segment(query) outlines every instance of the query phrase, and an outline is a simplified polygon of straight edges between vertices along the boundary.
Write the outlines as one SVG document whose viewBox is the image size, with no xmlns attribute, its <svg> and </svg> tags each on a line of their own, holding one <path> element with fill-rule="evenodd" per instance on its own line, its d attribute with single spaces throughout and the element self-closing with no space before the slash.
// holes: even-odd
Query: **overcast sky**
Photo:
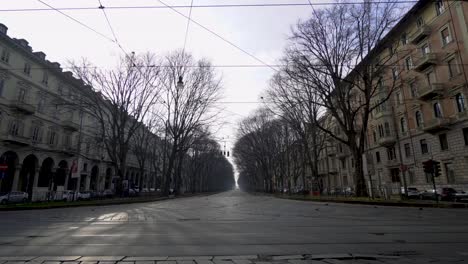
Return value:
<svg viewBox="0 0 468 264">
<path fill-rule="evenodd" d="M 55 11 L 13 12 L 0 11 L 0 22 L 9 27 L 8 36 L 27 39 L 34 51 L 44 51 L 47 55 L 47 59 L 66 65 L 67 61 L 76 60 L 85 57 L 97 65 L 103 67 L 111 67 L 123 53 L 115 44 L 99 35 Z M 308 6 L 286 7 L 193 8 L 192 18 L 270 65 L 277 63 L 285 46 L 291 25 L 295 24 L 299 19 L 307 17 L 312 9 Z M 127 52 L 133 51 L 137 53 L 150 51 L 160 55 L 183 47 L 187 19 L 169 9 L 107 9 L 107 13 L 119 41 Z M 273 70 L 266 68 L 218 68 L 223 77 L 224 96 L 221 103 L 217 107 L 223 109 L 221 119 L 226 122 L 223 126 L 213 128 L 222 146 L 221 138 L 228 138 L 227 149 L 231 148 L 234 140 L 238 121 L 260 105 L 246 102 L 259 102 L 260 93 L 266 89 Z M 209 58 L 214 65 L 259 65 L 260 63 L 202 28 L 192 23 L 188 35 L 186 51 L 190 52 L 197 58 Z M 62 11 L 112 39 L 112 34 L 101 10 L 84 10 Z M 221 4 L 288 3 L 308 3 L 308 0 L 194 0 L 194 5 Z M 101 0 L 103 6 L 161 6 L 159 0 Z M 66 1 L 62 0 L 42 0 L 54 7 L 99 7 L 99 0 Z M 3 0 L 0 9 L 48 8 L 37 0 L 8 1 Z M 168 5 L 190 5 L 191 0 L 164 0 Z M 182 8 L 178 11 L 188 15 L 189 8 Z"/>
</svg>

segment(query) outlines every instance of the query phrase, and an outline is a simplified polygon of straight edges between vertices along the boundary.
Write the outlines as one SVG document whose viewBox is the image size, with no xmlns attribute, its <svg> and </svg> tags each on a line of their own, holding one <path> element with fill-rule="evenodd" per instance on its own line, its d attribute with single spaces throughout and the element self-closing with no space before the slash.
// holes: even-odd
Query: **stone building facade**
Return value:
<svg viewBox="0 0 468 264">
<path fill-rule="evenodd" d="M 391 98 L 372 113 L 368 129 L 367 147 L 364 167 L 369 187 L 373 186 L 374 192 L 397 194 L 405 181 L 409 187 L 416 187 L 421 190 L 432 189 L 432 178 L 423 171 L 422 162 L 432 159 L 440 162 L 442 175 L 435 180 L 438 187 L 452 187 L 468 190 L 468 106 L 466 98 L 468 94 L 468 1 L 441 1 L 420 1 L 407 13 L 378 46 L 378 52 L 373 53 L 376 57 L 392 55 L 392 59 L 388 63 L 387 79 L 394 78 L 394 85 L 388 91 L 389 84 L 382 83 L 382 91 L 391 92 Z M 353 186 L 352 181 L 353 160 L 346 149 L 335 142 L 330 142 L 322 153 L 319 169 L 324 185 L 330 189 L 349 187 Z"/>
<path fill-rule="evenodd" d="M 76 102 L 80 100 L 80 92 L 84 87 L 83 82 L 73 77 L 71 72 L 64 71 L 57 62 L 49 62 L 43 52 L 34 52 L 26 40 L 8 37 L 6 25 L 0 24 L 0 192 L 20 191 L 27 192 L 31 200 L 42 200 L 52 192 L 60 193 L 66 190 L 79 191 L 96 191 L 113 190 L 116 174 L 102 143 L 96 140 L 97 130 L 97 120 L 82 107 L 77 107 Z M 128 160 L 128 169 L 126 177 L 130 184 L 138 185 L 142 188 L 154 188 L 154 176 L 147 167 L 145 174 L 141 176 L 136 157 L 131 154 Z"/>
</svg>

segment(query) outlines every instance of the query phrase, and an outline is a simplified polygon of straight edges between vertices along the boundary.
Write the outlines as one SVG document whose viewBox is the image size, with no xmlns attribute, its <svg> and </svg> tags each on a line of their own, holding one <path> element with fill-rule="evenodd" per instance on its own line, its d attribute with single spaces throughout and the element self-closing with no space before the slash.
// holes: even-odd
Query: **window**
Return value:
<svg viewBox="0 0 468 264">
<path fill-rule="evenodd" d="M 454 58 L 447 60 L 449 75 L 449 77 L 453 77 L 460 72 L 457 66 L 455 58 Z"/>
<path fill-rule="evenodd" d="M 25 62 L 23 71 L 26 75 L 30 75 L 31 69 L 31 65 L 28 63 L 26 63 Z"/>
<path fill-rule="evenodd" d="M 384 123 L 385 129 L 385 134 L 386 136 L 390 136 L 390 127 L 388 122 L 386 122 Z"/>
<path fill-rule="evenodd" d="M 63 88 L 60 84 L 57 88 L 57 91 L 59 95 L 63 95 Z"/>
<path fill-rule="evenodd" d="M 31 137 L 32 141 L 36 143 L 40 141 L 40 127 L 38 126 L 34 126 L 32 130 L 32 134 Z"/>
<path fill-rule="evenodd" d="M 373 139 L 374 143 L 377 143 L 377 137 L 375 129 L 373 131 Z"/>
<path fill-rule="evenodd" d="M 1 59 L 0 57 L 1 61 L 2 61 L 6 63 L 10 62 L 9 61 L 10 56 L 10 52 L 4 48 L 2 51 L 1 55 Z"/>
<path fill-rule="evenodd" d="M 13 136 L 18 136 L 20 133 L 20 126 L 21 124 L 19 120 L 15 120 L 11 121 L 9 128 L 9 134 Z"/>
<path fill-rule="evenodd" d="M 43 78 L 42 83 L 46 85 L 48 85 L 48 73 L 46 72 L 43 73 Z"/>
<path fill-rule="evenodd" d="M 67 133 L 68 134 L 64 134 L 63 139 L 63 145 L 66 147 L 70 147 L 71 145 L 71 134 Z"/>
<path fill-rule="evenodd" d="M 407 45 L 409 43 L 407 33 L 403 33 L 401 37 L 401 41 L 402 45 Z"/>
<path fill-rule="evenodd" d="M 418 28 L 422 27 L 424 25 L 424 21 L 422 17 L 418 17 L 417 21 L 416 22 Z"/>
<path fill-rule="evenodd" d="M 409 143 L 405 143 L 404 145 L 405 157 L 411 157 L 411 150 L 410 145 Z"/>
<path fill-rule="evenodd" d="M 22 88 L 20 90 L 19 88 L 18 95 L 18 101 L 20 102 L 24 102 L 25 100 L 26 94 L 26 90 Z"/>
<path fill-rule="evenodd" d="M 430 71 L 426 73 L 426 80 L 429 85 L 430 85 L 436 82 L 436 77 L 434 71 Z"/>
<path fill-rule="evenodd" d="M 400 182 L 400 172 L 398 168 L 395 168 L 390 170 L 391 174 L 391 178 L 393 183 L 397 183 Z"/>
<path fill-rule="evenodd" d="M 452 163 L 445 163 L 444 165 L 446 177 L 447 177 L 447 183 L 455 183 L 455 171 Z"/>
<path fill-rule="evenodd" d="M 407 131 L 407 124 L 405 118 L 402 117 L 400 120 L 400 122 L 401 132 L 404 133 Z"/>
<path fill-rule="evenodd" d="M 441 134 L 439 135 L 440 149 L 443 150 L 448 150 L 448 147 L 447 134 L 443 133 L 445 134 Z"/>
<path fill-rule="evenodd" d="M 393 68 L 392 69 L 392 74 L 393 80 L 397 80 L 399 75 L 398 69 L 395 67 Z"/>
<path fill-rule="evenodd" d="M 413 68 L 413 64 L 412 57 L 410 56 L 406 58 L 405 61 L 406 68 L 408 71 L 412 69 Z"/>
<path fill-rule="evenodd" d="M 387 150 L 387 156 L 388 160 L 392 160 L 396 159 L 396 155 L 394 147 L 388 147 Z"/>
<path fill-rule="evenodd" d="M 416 124 L 418 128 L 422 126 L 423 122 L 423 120 L 422 115 L 420 111 L 416 111 L 415 114 Z"/>
<path fill-rule="evenodd" d="M 57 134 L 56 132 L 51 130 L 49 133 L 48 144 L 52 145 L 56 145 L 55 144 L 57 138 Z"/>
<path fill-rule="evenodd" d="M 421 51 L 423 55 L 424 56 L 430 53 L 430 48 L 428 44 L 427 43 L 421 46 Z"/>
<path fill-rule="evenodd" d="M 466 108 L 465 107 L 465 102 L 464 95 L 461 93 L 459 93 L 455 96 L 457 107 L 458 112 L 464 112 Z"/>
<path fill-rule="evenodd" d="M 442 116 L 441 106 L 439 102 L 435 102 L 437 103 L 434 103 L 433 108 L 434 113 L 434 117 L 439 118 L 443 117 Z"/>
<path fill-rule="evenodd" d="M 341 159 L 341 161 L 342 169 L 346 169 L 347 165 L 346 167 L 346 159 Z"/>
<path fill-rule="evenodd" d="M 379 130 L 379 136 L 381 139 L 384 135 L 384 130 L 382 125 L 380 125 L 378 126 Z"/>
<path fill-rule="evenodd" d="M 348 180 L 347 176 L 343 176 L 343 185 L 346 186 L 348 185 Z"/>
<path fill-rule="evenodd" d="M 451 38 L 450 33 L 448 27 L 447 27 L 445 28 L 441 31 L 441 34 L 442 42 L 443 46 L 444 46 L 450 43 L 451 42 Z"/>
<path fill-rule="evenodd" d="M 463 128 L 462 130 L 464 139 L 465 146 L 468 146 L 468 126 L 467 128 Z"/>
<path fill-rule="evenodd" d="M 5 80 L 4 79 L 0 79 L 0 97 L 3 95 L 3 91 L 5 83 Z"/>
<path fill-rule="evenodd" d="M 437 15 L 438 15 L 442 14 L 445 10 L 445 6 L 443 0 L 438 0 L 437 2 L 436 0 L 435 6 Z"/>
<path fill-rule="evenodd" d="M 44 110 L 45 100 L 44 98 L 40 98 L 38 104 L 37 110 L 38 112 L 43 113 Z"/>
<path fill-rule="evenodd" d="M 428 145 L 426 139 L 421 139 L 420 141 L 421 153 L 423 154 L 427 154 L 429 152 L 428 149 Z"/>
<path fill-rule="evenodd" d="M 413 81 L 410 85 L 410 90 L 411 96 L 412 98 L 416 98 L 417 96 L 417 90 L 416 86 L 414 82 Z"/>
<path fill-rule="evenodd" d="M 380 163 L 381 162 L 380 153 L 378 150 L 375 154 L 376 158 L 376 163 Z"/>
</svg>

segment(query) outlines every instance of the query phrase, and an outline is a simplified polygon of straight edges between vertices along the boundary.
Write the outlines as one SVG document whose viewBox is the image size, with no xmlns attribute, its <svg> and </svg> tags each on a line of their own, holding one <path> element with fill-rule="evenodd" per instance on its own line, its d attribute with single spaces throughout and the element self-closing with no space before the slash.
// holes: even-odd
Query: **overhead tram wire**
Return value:
<svg viewBox="0 0 468 264">
<path fill-rule="evenodd" d="M 338 3 L 330 2 L 318 2 L 314 3 L 271 3 L 249 4 L 223 4 L 201 5 L 178 5 L 156 6 L 151 5 L 139 6 L 107 6 L 106 9 L 149 9 L 186 8 L 240 8 L 263 7 L 301 7 L 309 5 L 318 6 L 322 6 L 335 5 Z M 29 12 L 52 11 L 48 8 L 14 8 L 12 9 L 0 9 L 0 12 Z M 54 10 L 67 11 L 94 10 L 101 9 L 98 7 L 63 7 L 61 8 L 54 8 Z M 386 3 L 393 4 L 408 4 L 417 3 L 417 0 L 403 0 L 399 1 L 397 0 L 395 1 L 372 1 L 371 4 L 382 4 Z M 355 5 L 364 3 L 355 1 L 353 2 L 343 2 L 338 4 L 349 5 Z"/>
<path fill-rule="evenodd" d="M 173 11 L 189 20 L 193 23 L 204 29 L 230 45 L 235 48 L 252 58 L 258 62 L 270 68 L 276 72 L 278 70 L 252 54 L 243 49 L 232 42 L 223 37 L 219 34 L 210 29 L 196 21 L 182 13 L 176 9 L 166 4 L 164 1 L 160 0 L 155 0 L 157 1 L 171 9 Z"/>
<path fill-rule="evenodd" d="M 185 34 L 183 48 L 182 53 L 182 57 L 184 57 L 185 53 L 185 52 L 187 41 L 189 30 L 190 23 L 192 14 L 193 4 L 194 0 L 191 0 L 191 2 L 187 22 Z"/>
</svg>

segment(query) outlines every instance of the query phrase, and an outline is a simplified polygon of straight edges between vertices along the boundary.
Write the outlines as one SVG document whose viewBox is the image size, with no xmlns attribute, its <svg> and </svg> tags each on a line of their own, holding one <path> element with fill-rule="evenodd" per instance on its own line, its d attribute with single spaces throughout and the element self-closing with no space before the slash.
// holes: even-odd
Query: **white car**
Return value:
<svg viewBox="0 0 468 264">
<path fill-rule="evenodd" d="M 72 191 L 64 191 L 62 194 L 62 195 L 61 199 L 57 199 L 57 200 L 68 201 L 73 201 L 74 199 L 74 194 L 76 194 Z"/>
<path fill-rule="evenodd" d="M 3 204 L 12 203 L 16 203 L 23 202 L 23 203 L 28 201 L 28 193 L 23 192 L 13 191 L 14 192 L 6 193 L 0 193 L 0 203 Z"/>
<path fill-rule="evenodd" d="M 76 200 L 89 200 L 91 197 L 91 193 L 89 192 L 78 192 L 76 196 Z"/>
</svg>

